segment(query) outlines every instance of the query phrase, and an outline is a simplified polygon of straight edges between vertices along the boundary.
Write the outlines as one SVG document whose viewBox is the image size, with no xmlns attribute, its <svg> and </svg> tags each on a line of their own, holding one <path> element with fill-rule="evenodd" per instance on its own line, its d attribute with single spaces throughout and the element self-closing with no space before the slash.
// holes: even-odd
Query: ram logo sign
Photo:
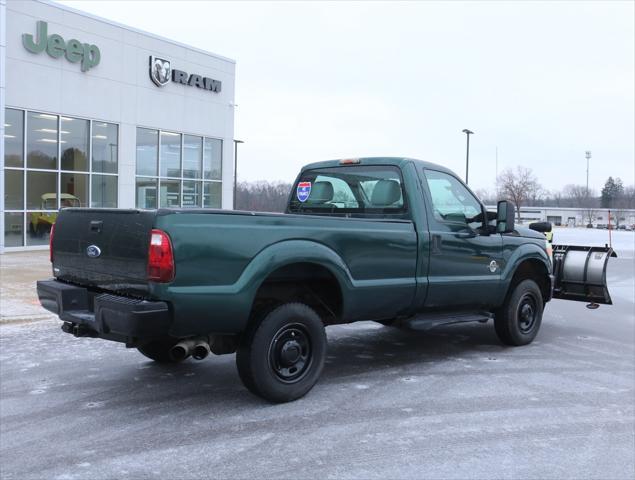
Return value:
<svg viewBox="0 0 635 480">
<path fill-rule="evenodd" d="M 214 79 L 196 74 L 189 74 L 184 71 L 172 68 L 169 60 L 164 59 L 154 56 L 150 56 L 149 61 L 149 75 L 154 84 L 161 87 L 170 82 L 191 86 L 217 93 L 221 92 L 222 82 Z"/>
<path fill-rule="evenodd" d="M 153 56 L 150 56 L 150 77 L 155 84 L 160 87 L 166 84 L 170 81 L 171 74 L 171 70 L 170 61 Z"/>
</svg>

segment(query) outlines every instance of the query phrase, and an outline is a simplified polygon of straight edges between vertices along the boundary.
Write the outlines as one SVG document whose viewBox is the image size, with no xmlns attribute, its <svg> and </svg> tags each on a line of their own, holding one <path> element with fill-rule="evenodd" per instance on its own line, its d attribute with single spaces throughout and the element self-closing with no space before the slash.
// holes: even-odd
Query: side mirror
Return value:
<svg viewBox="0 0 635 480">
<path fill-rule="evenodd" d="M 497 222 L 496 229 L 497 233 L 510 233 L 514 231 L 515 223 L 515 207 L 513 203 L 505 200 L 498 202 L 497 207 Z"/>
</svg>

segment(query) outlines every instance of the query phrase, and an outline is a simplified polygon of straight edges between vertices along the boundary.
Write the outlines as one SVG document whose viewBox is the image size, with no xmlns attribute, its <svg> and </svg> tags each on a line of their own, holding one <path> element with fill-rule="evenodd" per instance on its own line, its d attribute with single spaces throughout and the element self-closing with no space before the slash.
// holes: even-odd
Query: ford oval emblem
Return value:
<svg viewBox="0 0 635 480">
<path fill-rule="evenodd" d="M 86 253 L 88 257 L 95 258 L 99 257 L 101 254 L 101 250 L 98 246 L 94 245 L 91 245 L 86 248 Z"/>
</svg>

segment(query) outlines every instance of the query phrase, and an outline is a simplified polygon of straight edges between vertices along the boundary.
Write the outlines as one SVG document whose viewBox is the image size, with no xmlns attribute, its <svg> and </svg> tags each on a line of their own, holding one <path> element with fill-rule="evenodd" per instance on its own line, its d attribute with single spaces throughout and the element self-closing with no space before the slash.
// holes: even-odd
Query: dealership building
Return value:
<svg viewBox="0 0 635 480">
<path fill-rule="evenodd" d="M 0 184 L 0 252 L 45 247 L 48 243 L 48 233 L 60 207 L 70 206 L 113 208 L 203 207 L 233 209 L 235 61 L 230 59 L 44 0 L 14 1 L 0 0 L 0 170 L 2 177 Z"/>
</svg>

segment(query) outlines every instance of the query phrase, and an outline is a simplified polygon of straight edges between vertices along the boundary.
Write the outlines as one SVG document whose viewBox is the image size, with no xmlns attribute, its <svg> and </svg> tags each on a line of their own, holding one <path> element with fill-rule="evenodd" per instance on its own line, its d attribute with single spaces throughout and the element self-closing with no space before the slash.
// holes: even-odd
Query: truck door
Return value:
<svg viewBox="0 0 635 480">
<path fill-rule="evenodd" d="M 428 277 L 428 291 L 425 303 L 425 307 L 448 307 L 487 306 L 493 304 L 499 293 L 500 279 L 500 266 L 502 262 L 502 236 L 495 233 L 491 234 L 481 230 L 482 220 L 470 221 L 484 212 L 482 205 L 464 184 L 450 173 L 428 169 L 420 169 L 424 191 L 427 196 L 426 206 L 430 237 L 430 251 Z"/>
</svg>

